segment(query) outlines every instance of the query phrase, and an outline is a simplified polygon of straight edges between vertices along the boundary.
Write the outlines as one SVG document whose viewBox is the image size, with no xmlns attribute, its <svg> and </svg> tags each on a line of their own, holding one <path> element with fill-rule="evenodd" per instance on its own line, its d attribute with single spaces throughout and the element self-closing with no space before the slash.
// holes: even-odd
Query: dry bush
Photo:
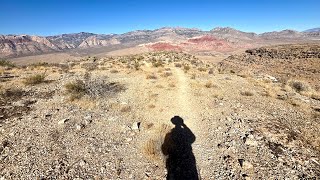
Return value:
<svg viewBox="0 0 320 180">
<path fill-rule="evenodd" d="M 152 64 L 153 67 L 163 67 L 164 66 L 162 61 L 160 60 L 156 61 L 153 61 Z"/>
<path fill-rule="evenodd" d="M 209 82 L 206 82 L 205 87 L 207 88 L 211 88 L 215 86 L 211 81 L 207 81 Z"/>
<path fill-rule="evenodd" d="M 252 96 L 255 94 L 252 92 L 247 90 L 245 91 L 241 91 L 240 94 L 244 96 Z"/>
<path fill-rule="evenodd" d="M 149 108 L 155 108 L 155 105 L 153 104 L 148 105 Z"/>
<path fill-rule="evenodd" d="M 320 100 L 320 94 L 318 92 L 314 92 L 311 96 L 311 98 L 316 100 Z"/>
<path fill-rule="evenodd" d="M 50 64 L 46 62 L 36 62 L 38 63 L 34 63 L 30 65 L 28 66 L 30 67 L 49 67 L 50 65 Z M 51 66 L 55 66 L 53 65 L 51 65 Z"/>
<path fill-rule="evenodd" d="M 288 85 L 297 92 L 299 93 L 309 91 L 311 90 L 311 88 L 308 83 L 301 81 L 296 80 L 292 80 L 288 82 Z"/>
<path fill-rule="evenodd" d="M 11 68 L 16 66 L 13 62 L 5 60 L 0 60 L 0 66 L 7 67 L 11 67 Z"/>
<path fill-rule="evenodd" d="M 146 79 L 157 79 L 157 76 L 153 74 L 148 74 L 146 77 Z"/>
<path fill-rule="evenodd" d="M 157 88 L 164 88 L 164 86 L 160 84 L 156 85 Z"/>
<path fill-rule="evenodd" d="M 135 70 L 139 70 L 140 69 L 140 65 L 139 62 L 135 62 L 134 65 Z"/>
<path fill-rule="evenodd" d="M 111 72 L 109 73 L 118 73 L 119 71 L 115 69 L 113 69 L 109 71 Z"/>
<path fill-rule="evenodd" d="M 176 87 L 175 83 L 171 82 L 170 82 L 169 85 L 169 87 L 173 87 L 171 88 Z"/>
<path fill-rule="evenodd" d="M 198 70 L 202 72 L 208 71 L 207 70 L 207 68 L 203 67 L 199 67 Z"/>
<path fill-rule="evenodd" d="M 191 67 L 188 65 L 184 65 L 183 68 L 185 72 L 189 71 Z"/>
<path fill-rule="evenodd" d="M 218 91 L 214 92 L 212 96 L 217 99 L 222 100 L 224 96 L 223 92 L 221 91 Z"/>
<path fill-rule="evenodd" d="M 82 96 L 86 94 L 86 90 L 84 82 L 80 80 L 78 80 L 74 82 L 70 82 L 66 84 L 65 84 L 64 88 L 65 86 L 66 93 L 70 95 L 70 100 L 72 100 L 73 102 L 73 100 L 81 98 Z"/>
<path fill-rule="evenodd" d="M 161 77 L 168 77 L 173 75 L 173 73 L 171 72 L 167 72 L 169 71 L 165 72 L 162 74 L 161 73 Z"/>
<path fill-rule="evenodd" d="M 130 112 L 131 111 L 131 107 L 127 105 L 123 106 L 122 106 L 120 110 L 122 112 Z"/>
<path fill-rule="evenodd" d="M 26 92 L 22 90 L 17 88 L 18 87 L 6 89 L 2 87 L 0 87 L 0 98 L 2 98 L 6 100 L 15 100 L 20 99 L 24 94 L 25 96 Z"/>
<path fill-rule="evenodd" d="M 34 85 L 42 83 L 46 82 L 45 81 L 46 76 L 43 72 L 43 74 L 39 74 L 33 75 L 30 76 L 25 78 L 23 82 L 26 85 Z"/>
<path fill-rule="evenodd" d="M 214 70 L 211 68 L 210 70 L 209 68 L 208 74 L 214 74 Z"/>
<path fill-rule="evenodd" d="M 150 160 L 156 163 L 162 163 L 165 161 L 165 157 L 162 152 L 162 144 L 164 143 L 165 137 L 169 132 L 170 132 L 171 128 L 170 126 L 166 124 L 163 124 L 158 127 L 155 128 L 151 133 L 151 138 L 143 144 L 143 152 L 146 156 Z"/>
<path fill-rule="evenodd" d="M 196 74 L 192 74 L 191 77 L 191 79 L 195 79 L 196 78 Z"/>
<path fill-rule="evenodd" d="M 183 65 L 179 63 L 175 63 L 175 67 L 181 68 L 182 66 Z"/>
<path fill-rule="evenodd" d="M 243 70 L 241 71 L 237 74 L 237 75 L 244 78 L 252 77 L 252 72 L 249 70 Z M 233 73 L 235 72 L 230 72 Z"/>
</svg>

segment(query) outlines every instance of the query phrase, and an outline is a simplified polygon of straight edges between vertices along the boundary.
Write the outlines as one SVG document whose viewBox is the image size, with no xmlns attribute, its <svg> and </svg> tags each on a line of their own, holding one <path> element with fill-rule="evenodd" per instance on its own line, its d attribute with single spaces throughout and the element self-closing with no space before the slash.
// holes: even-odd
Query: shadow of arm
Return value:
<svg viewBox="0 0 320 180">
<path fill-rule="evenodd" d="M 193 132 L 184 124 L 182 125 L 185 130 L 186 134 L 188 138 L 189 139 L 187 139 L 189 143 L 193 143 L 196 139 L 195 134 L 194 136 Z"/>
</svg>

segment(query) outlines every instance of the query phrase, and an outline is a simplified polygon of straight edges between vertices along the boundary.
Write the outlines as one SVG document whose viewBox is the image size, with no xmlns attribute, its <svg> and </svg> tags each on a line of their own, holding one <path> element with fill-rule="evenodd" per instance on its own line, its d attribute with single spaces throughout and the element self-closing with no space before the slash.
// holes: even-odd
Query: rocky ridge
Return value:
<svg viewBox="0 0 320 180">
<path fill-rule="evenodd" d="M 42 36 L 16 35 L 0 35 L 0 57 L 6 57 L 21 56 L 35 54 L 39 54 L 51 52 L 58 52 L 73 49 L 82 49 L 102 47 L 111 47 L 115 45 L 119 45 L 119 48 L 130 47 L 134 47 L 138 45 L 142 45 L 148 43 L 153 43 L 165 41 L 169 44 L 186 42 L 190 39 L 203 36 L 210 36 L 233 44 L 234 48 L 231 50 L 236 50 L 240 48 L 245 48 L 253 46 L 260 46 L 266 44 L 278 43 L 290 41 L 313 41 L 319 39 L 320 35 L 319 32 L 299 32 L 291 30 L 286 30 L 278 32 L 271 32 L 260 34 L 250 33 L 244 32 L 231 28 L 218 27 L 210 31 L 205 31 L 198 29 L 191 28 L 169 27 L 166 27 L 154 30 L 142 30 L 134 31 L 122 34 L 112 34 L 106 35 L 81 32 L 82 33 L 65 34 L 54 36 L 40 37 Z M 207 49 L 198 49 L 198 47 L 193 48 L 192 46 L 187 48 L 181 47 L 184 51 L 220 51 L 217 46 Z"/>
</svg>

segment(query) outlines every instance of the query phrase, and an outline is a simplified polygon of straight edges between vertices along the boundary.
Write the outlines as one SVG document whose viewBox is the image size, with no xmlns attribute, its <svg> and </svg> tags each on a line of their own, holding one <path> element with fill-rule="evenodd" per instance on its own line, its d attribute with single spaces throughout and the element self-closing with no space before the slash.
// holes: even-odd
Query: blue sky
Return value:
<svg viewBox="0 0 320 180">
<path fill-rule="evenodd" d="M 25 34 L 48 35 L 77 32 L 88 32 L 108 34 L 111 33 L 122 33 L 134 30 L 143 29 L 154 29 L 166 26 L 195 27 L 205 30 L 209 30 L 218 26 L 229 26 L 240 30 L 260 33 L 268 31 L 288 29 L 303 30 L 316 27 L 320 27 L 320 0 L 192 0 L 130 0 L 126 1 L 122 0 L 0 0 L 0 34 Z"/>
</svg>

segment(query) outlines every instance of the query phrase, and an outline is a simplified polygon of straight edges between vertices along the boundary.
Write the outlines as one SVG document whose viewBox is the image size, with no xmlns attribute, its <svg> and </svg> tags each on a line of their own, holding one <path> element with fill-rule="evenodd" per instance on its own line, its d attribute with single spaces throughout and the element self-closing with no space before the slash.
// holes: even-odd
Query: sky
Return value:
<svg viewBox="0 0 320 180">
<path fill-rule="evenodd" d="M 312 28 L 320 27 L 320 0 L 127 0 L 129 1 L 121 0 L 0 0 L 0 34 L 21 34 L 40 35 L 45 36 L 65 33 L 88 32 L 103 34 L 120 33 L 136 30 L 142 30 L 147 29 L 151 30 L 163 27 L 177 27 L 198 28 L 204 30 L 210 30 L 216 27 L 232 27 L 243 31 L 260 33 L 264 32 L 291 29 L 301 31 Z"/>
</svg>

